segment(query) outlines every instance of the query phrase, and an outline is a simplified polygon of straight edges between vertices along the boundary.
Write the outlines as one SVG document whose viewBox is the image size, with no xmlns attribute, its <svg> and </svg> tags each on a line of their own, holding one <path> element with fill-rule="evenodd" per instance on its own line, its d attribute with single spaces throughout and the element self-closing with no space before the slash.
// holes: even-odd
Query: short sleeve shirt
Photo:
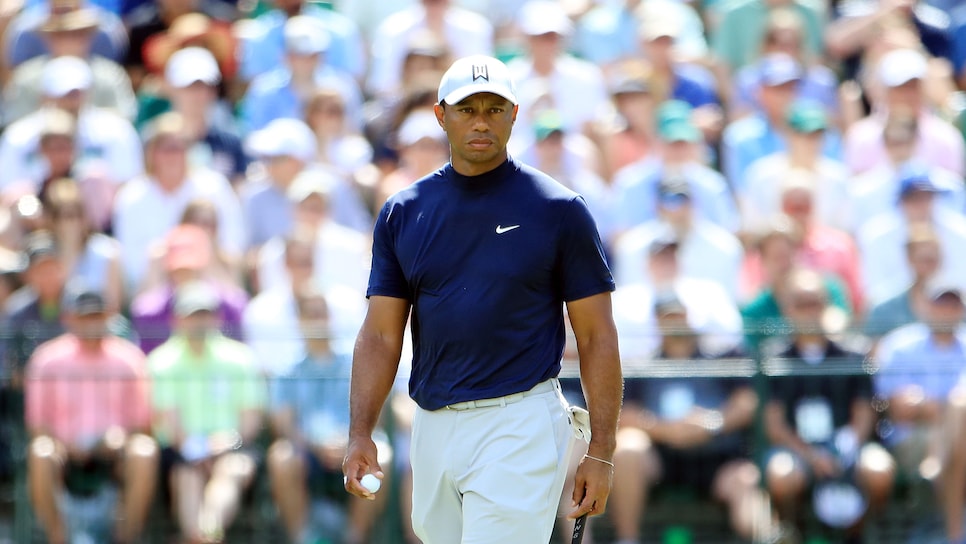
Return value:
<svg viewBox="0 0 966 544">
<path fill-rule="evenodd" d="M 850 423 L 853 401 L 872 398 L 873 388 L 871 375 L 863 368 L 864 356 L 830 342 L 818 362 L 806 362 L 796 346 L 792 345 L 765 365 L 768 372 L 768 401 L 783 404 L 787 423 L 806 443 L 821 444 L 829 443 L 833 439 L 835 430 Z"/>
<path fill-rule="evenodd" d="M 271 411 L 293 410 L 297 427 L 304 437 L 314 443 L 325 443 L 331 440 L 344 438 L 348 432 L 349 420 L 349 389 L 351 365 L 351 357 L 342 353 L 333 353 L 327 356 L 308 356 L 284 375 L 273 379 L 271 389 Z"/>
<path fill-rule="evenodd" d="M 367 296 L 386 296 L 405 299 L 412 303 L 413 365 L 409 392 L 420 406 L 431 411 L 456 402 L 497 397 L 529 389 L 559 372 L 564 343 L 563 303 L 614 290 L 614 284 L 593 219 L 582 198 L 541 172 L 509 160 L 492 171 L 475 177 L 461 176 L 449 164 L 390 198 L 380 212 L 374 231 L 373 262 Z"/>
<path fill-rule="evenodd" d="M 265 391 L 252 351 L 244 344 L 216 334 L 208 339 L 207 351 L 200 358 L 191 352 L 185 339 L 179 336 L 173 337 L 150 354 L 148 362 L 152 380 L 154 410 L 161 412 L 174 410 L 178 412 L 179 421 L 186 434 L 209 435 L 217 431 L 238 431 L 242 411 L 262 408 L 265 404 Z M 159 436 L 159 441 L 166 445 L 171 437 Z"/>
</svg>

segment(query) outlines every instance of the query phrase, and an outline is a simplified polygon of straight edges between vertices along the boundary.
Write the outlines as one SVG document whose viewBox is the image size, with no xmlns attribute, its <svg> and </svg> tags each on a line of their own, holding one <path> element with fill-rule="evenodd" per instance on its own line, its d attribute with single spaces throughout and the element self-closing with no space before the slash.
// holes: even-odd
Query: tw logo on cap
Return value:
<svg viewBox="0 0 966 544">
<path fill-rule="evenodd" d="M 482 79 L 488 82 L 489 80 L 488 69 L 487 65 L 483 64 L 476 64 L 472 66 L 472 79 L 475 83 L 478 79 Z"/>
</svg>

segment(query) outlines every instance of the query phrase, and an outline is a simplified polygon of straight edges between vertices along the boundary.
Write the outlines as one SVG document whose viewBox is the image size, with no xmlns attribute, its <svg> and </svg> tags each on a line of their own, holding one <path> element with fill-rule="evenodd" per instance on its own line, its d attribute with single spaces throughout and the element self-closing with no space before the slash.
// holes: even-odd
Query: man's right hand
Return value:
<svg viewBox="0 0 966 544">
<path fill-rule="evenodd" d="M 371 473 L 382 479 L 384 475 L 379 465 L 377 448 L 373 440 L 368 437 L 350 437 L 346 455 L 342 466 L 345 477 L 345 490 L 351 494 L 369 500 L 375 500 L 375 495 L 363 487 L 360 481 L 364 475 Z"/>
</svg>

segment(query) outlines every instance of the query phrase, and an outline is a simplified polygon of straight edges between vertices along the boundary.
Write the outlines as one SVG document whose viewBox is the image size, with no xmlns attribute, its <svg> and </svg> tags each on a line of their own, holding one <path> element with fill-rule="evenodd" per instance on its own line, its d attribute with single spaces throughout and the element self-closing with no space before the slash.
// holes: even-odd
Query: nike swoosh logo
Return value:
<svg viewBox="0 0 966 544">
<path fill-rule="evenodd" d="M 496 228 L 496 233 L 498 234 L 502 234 L 520 227 L 519 223 L 518 225 L 514 225 L 505 227 L 498 225 Z"/>
</svg>

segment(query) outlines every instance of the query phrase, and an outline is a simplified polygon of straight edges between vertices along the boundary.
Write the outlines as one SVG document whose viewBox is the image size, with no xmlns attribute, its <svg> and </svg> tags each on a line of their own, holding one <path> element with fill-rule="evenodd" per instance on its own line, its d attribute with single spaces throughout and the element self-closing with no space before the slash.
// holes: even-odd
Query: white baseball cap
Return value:
<svg viewBox="0 0 966 544">
<path fill-rule="evenodd" d="M 42 73 L 42 89 L 45 96 L 56 98 L 60 98 L 75 90 L 86 90 L 91 87 L 93 80 L 93 73 L 87 62 L 80 58 L 72 56 L 63 56 L 52 59 L 45 64 Z"/>
<path fill-rule="evenodd" d="M 880 81 L 887 87 L 896 87 L 916 79 L 923 79 L 926 75 L 928 69 L 927 60 L 923 54 L 913 49 L 897 49 L 887 53 L 880 58 L 878 69 Z"/>
<path fill-rule="evenodd" d="M 317 141 L 314 134 L 307 124 L 297 119 L 291 118 L 279 118 L 268 123 L 265 127 L 250 134 L 247 139 L 246 146 L 252 155 L 259 157 L 268 157 L 291 156 L 305 163 L 313 162 L 317 152 Z"/>
<path fill-rule="evenodd" d="M 320 21 L 312 17 L 304 15 L 300 15 L 290 18 L 286 23 L 283 31 L 285 47 L 288 52 L 298 55 L 309 55 L 321 53 L 327 50 L 331 41 L 329 34 Z"/>
<path fill-rule="evenodd" d="M 567 36 L 571 34 L 573 27 L 572 23 L 566 14 L 563 7 L 559 2 L 551 0 L 532 0 L 521 6 L 518 16 L 520 30 L 525 34 L 531 36 L 538 36 L 551 33 Z"/>
<path fill-rule="evenodd" d="M 515 94 L 514 85 L 508 69 L 504 63 L 495 58 L 483 55 L 473 55 L 456 60 L 442 76 L 438 92 L 438 103 L 454 104 L 459 102 L 471 95 L 479 93 L 493 93 L 505 98 L 515 105 L 519 103 Z"/>
<path fill-rule="evenodd" d="M 399 128 L 397 138 L 400 145 L 407 146 L 412 145 L 425 138 L 430 138 L 442 141 L 445 139 L 445 134 L 441 128 L 435 115 L 432 111 L 423 109 L 414 111 L 407 116 Z"/>
<path fill-rule="evenodd" d="M 176 51 L 168 60 L 165 67 L 165 78 L 169 84 L 176 88 L 183 88 L 199 81 L 209 85 L 217 85 L 221 79 L 220 69 L 216 60 L 211 52 L 201 47 L 189 47 Z"/>
</svg>

